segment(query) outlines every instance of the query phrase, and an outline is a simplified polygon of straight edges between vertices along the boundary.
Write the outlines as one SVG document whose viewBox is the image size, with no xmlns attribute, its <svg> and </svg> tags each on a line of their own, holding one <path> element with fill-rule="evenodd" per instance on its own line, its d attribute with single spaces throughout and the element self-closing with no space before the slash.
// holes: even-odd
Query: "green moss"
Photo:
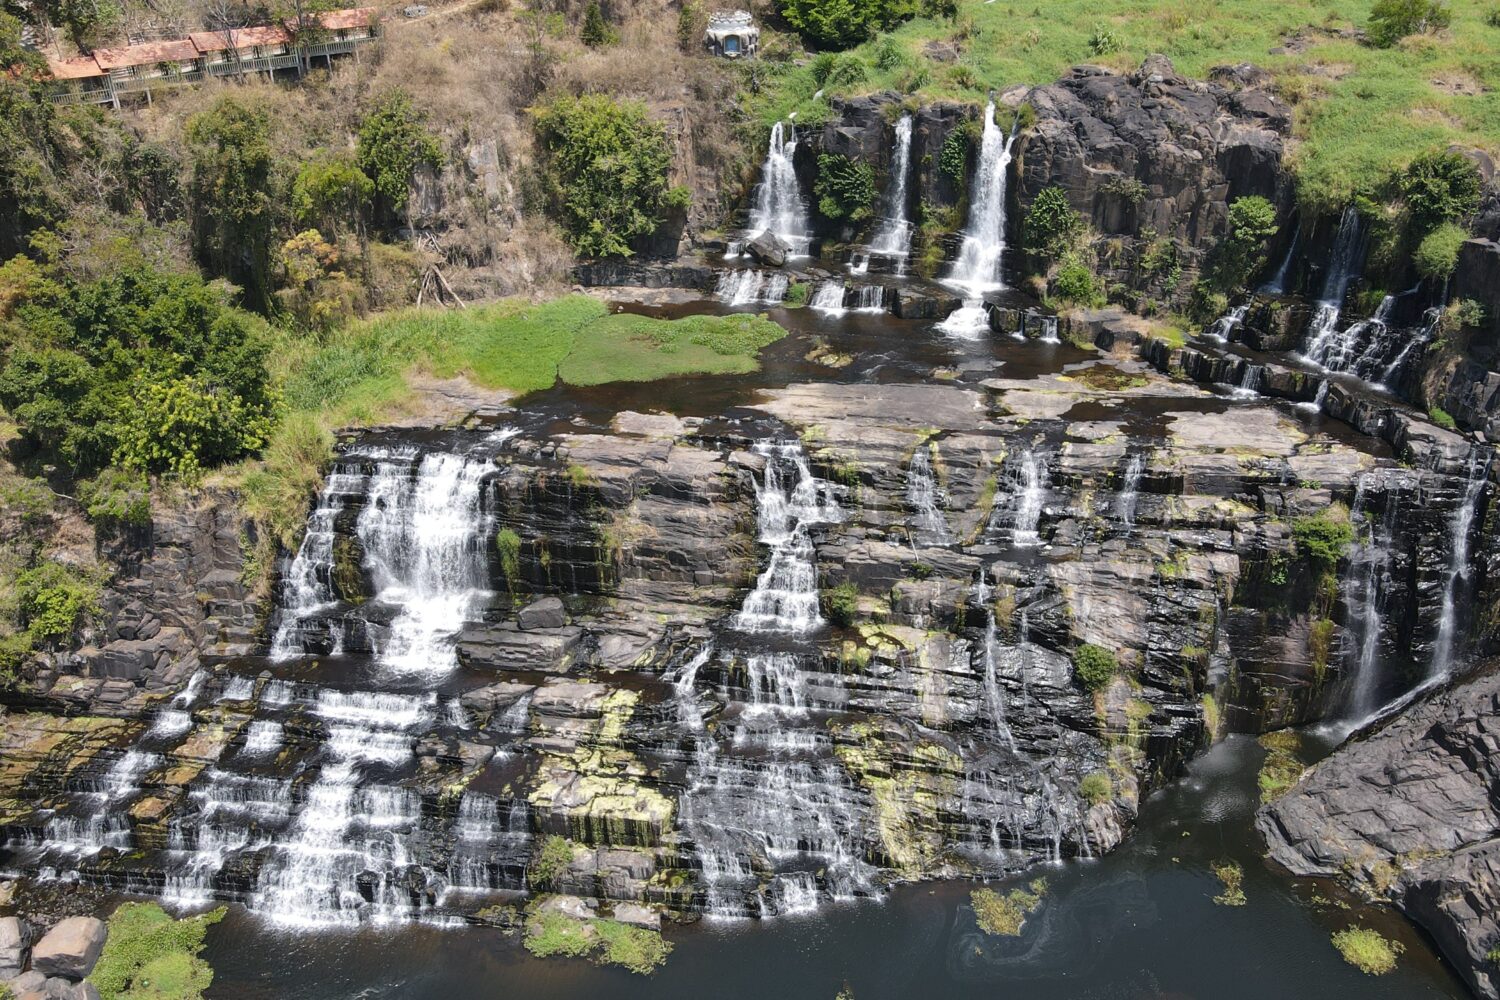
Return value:
<svg viewBox="0 0 1500 1000">
<path fill-rule="evenodd" d="M 1405 949 L 1400 943 L 1388 940 L 1374 930 L 1360 927 L 1352 927 L 1332 934 L 1332 942 L 1348 963 L 1371 975 L 1383 975 L 1395 969 L 1398 955 Z"/>
<path fill-rule="evenodd" d="M 154 903 L 124 903 L 109 919 L 109 934 L 98 964 L 89 978 L 98 990 L 102 1000 L 200 1000 L 212 981 L 212 969 L 198 957 L 208 927 L 222 919 L 226 911 L 221 908 L 200 916 L 176 920 Z"/>
<path fill-rule="evenodd" d="M 1244 871 L 1237 862 L 1227 861 L 1210 865 L 1212 870 L 1223 886 L 1223 892 L 1213 898 L 1216 904 L 1227 906 L 1243 906 L 1247 902 L 1243 889 Z"/>
<path fill-rule="evenodd" d="M 574 957 L 585 957 L 595 948 L 596 938 L 591 922 L 578 920 L 558 911 L 548 910 L 534 912 L 527 920 L 524 945 L 529 952 L 540 958 L 559 956 Z"/>
<path fill-rule="evenodd" d="M 1428 410 L 1429 419 L 1436 425 L 1441 428 L 1446 430 L 1453 431 L 1457 429 L 1457 425 L 1455 420 L 1447 411 L 1435 405 Z"/>
<path fill-rule="evenodd" d="M 1283 730 L 1262 735 L 1258 741 L 1266 751 L 1266 756 L 1258 775 L 1258 785 L 1260 789 L 1262 802 L 1270 802 L 1282 795 L 1296 784 L 1305 769 L 1297 754 L 1301 746 L 1300 738 L 1293 730 Z"/>
<path fill-rule="evenodd" d="M 1018 936 L 1027 916 L 1036 910 L 1045 895 L 1046 885 L 1044 880 L 1038 879 L 1030 883 L 1029 889 L 1016 888 L 1003 895 L 987 888 L 975 889 L 971 895 L 971 901 L 979 927 L 988 934 L 999 936 Z"/>
<path fill-rule="evenodd" d="M 601 941 L 603 950 L 599 960 L 603 963 L 617 965 L 637 974 L 649 974 L 664 964 L 672 948 L 672 944 L 664 940 L 658 931 L 625 924 L 617 921 L 600 919 L 593 921 L 593 926 Z"/>
<path fill-rule="evenodd" d="M 1113 788 L 1112 783 L 1107 773 L 1103 771 L 1095 771 L 1083 777 L 1080 782 L 1078 790 L 1081 797 L 1092 805 L 1097 805 L 1109 801 L 1113 795 Z"/>
<path fill-rule="evenodd" d="M 501 564 L 501 569 L 508 585 L 512 590 L 520 581 L 520 572 L 519 559 L 521 543 L 519 535 L 511 528 L 502 528 L 496 533 L 495 541 Z"/>
</svg>

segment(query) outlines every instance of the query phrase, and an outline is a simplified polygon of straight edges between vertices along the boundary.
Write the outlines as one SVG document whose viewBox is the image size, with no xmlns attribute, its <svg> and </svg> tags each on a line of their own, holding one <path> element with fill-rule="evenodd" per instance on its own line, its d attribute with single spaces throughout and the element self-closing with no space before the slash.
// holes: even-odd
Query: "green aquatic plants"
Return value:
<svg viewBox="0 0 1500 1000">
<path fill-rule="evenodd" d="M 1382 975 L 1394 971 L 1399 954 L 1405 950 L 1401 943 L 1388 940 L 1375 930 L 1356 926 L 1332 934 L 1332 942 L 1347 962 L 1369 975 Z"/>
<path fill-rule="evenodd" d="M 1301 739 L 1294 730 L 1281 730 L 1262 735 L 1258 741 L 1266 754 L 1257 778 L 1261 801 L 1265 804 L 1275 800 L 1291 789 L 1301 777 L 1305 769 L 1298 755 L 1301 748 Z"/>
<path fill-rule="evenodd" d="M 108 920 L 109 934 L 98 962 L 89 978 L 103 1000 L 200 1000 L 214 979 L 211 967 L 199 957 L 208 928 L 222 919 L 226 912 L 223 907 L 198 916 L 176 920 L 155 903 L 123 903 Z"/>
<path fill-rule="evenodd" d="M 1118 670 L 1118 660 L 1114 652 L 1098 645 L 1083 643 L 1074 651 L 1073 664 L 1075 676 L 1086 689 L 1093 692 L 1100 691 L 1108 685 Z"/>
<path fill-rule="evenodd" d="M 529 952 L 538 957 L 588 957 L 598 964 L 617 965 L 637 974 L 648 975 L 664 964 L 673 946 L 657 931 L 604 918 L 578 918 L 559 911 L 537 908 L 527 918 L 523 943 Z"/>
<path fill-rule="evenodd" d="M 1039 907 L 1046 893 L 1047 888 L 1045 880 L 1040 878 L 1032 881 L 1027 888 L 1015 888 L 1004 894 L 986 888 L 976 889 L 971 894 L 971 901 L 979 927 L 986 933 L 997 936 L 1015 936 L 1019 935 L 1027 917 Z"/>
<path fill-rule="evenodd" d="M 1243 888 L 1244 871 L 1241 865 L 1233 860 L 1211 864 L 1211 869 L 1223 886 L 1223 891 L 1214 897 L 1214 902 L 1219 905 L 1228 906 L 1244 906 L 1247 901 Z"/>
</svg>

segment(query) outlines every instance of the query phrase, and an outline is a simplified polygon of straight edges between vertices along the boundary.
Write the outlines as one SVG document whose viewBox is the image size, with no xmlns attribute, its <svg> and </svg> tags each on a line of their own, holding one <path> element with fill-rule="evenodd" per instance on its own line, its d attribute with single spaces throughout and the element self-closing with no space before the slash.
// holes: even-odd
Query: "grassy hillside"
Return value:
<svg viewBox="0 0 1500 1000">
<path fill-rule="evenodd" d="M 1250 61 L 1274 73 L 1281 95 L 1296 105 L 1296 144 L 1291 154 L 1305 203 L 1326 207 L 1346 201 L 1354 191 L 1368 188 L 1423 150 L 1456 142 L 1500 153 L 1500 7 L 1480 0 L 1451 0 L 1452 25 L 1438 33 L 1413 36 L 1386 50 L 1365 45 L 1354 33 L 1368 22 L 1371 0 L 1211 0 L 1201 3 L 1127 0 L 961 1 L 956 20 L 917 19 L 846 54 L 799 66 L 783 63 L 747 102 L 754 117 L 768 123 L 795 111 L 802 122 L 826 116 L 827 103 L 812 96 L 822 87 L 827 95 L 894 89 L 933 98 L 982 101 L 988 89 L 1053 82 L 1072 64 L 1097 63 L 1126 71 L 1155 51 L 1167 55 L 1182 74 L 1201 77 L 1216 65 Z M 960 55 L 950 62 L 932 58 L 934 43 L 956 43 Z"/>
</svg>

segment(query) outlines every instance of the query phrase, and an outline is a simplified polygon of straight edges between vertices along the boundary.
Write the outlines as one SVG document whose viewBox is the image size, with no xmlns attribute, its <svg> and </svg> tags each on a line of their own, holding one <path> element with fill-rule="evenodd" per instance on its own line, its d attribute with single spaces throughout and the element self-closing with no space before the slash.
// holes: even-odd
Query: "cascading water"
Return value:
<svg viewBox="0 0 1500 1000">
<path fill-rule="evenodd" d="M 1414 351 L 1421 352 L 1435 338 L 1444 310 L 1439 306 L 1430 307 L 1424 314 L 1423 323 L 1416 335 L 1408 338 L 1400 350 L 1381 372 L 1378 381 L 1392 393 L 1398 390 L 1405 374 L 1408 360 Z"/>
<path fill-rule="evenodd" d="M 1363 250 L 1363 220 L 1353 207 L 1348 207 L 1342 215 L 1314 316 L 1309 327 L 1304 357 L 1313 363 L 1321 365 L 1333 354 L 1339 337 L 1338 323 L 1349 285 L 1361 266 Z"/>
<path fill-rule="evenodd" d="M 1459 609 L 1466 597 L 1471 570 L 1470 563 L 1471 537 L 1488 481 L 1491 455 L 1487 449 L 1474 447 L 1469 457 L 1464 495 L 1450 518 L 1449 565 L 1444 583 L 1438 631 L 1434 646 L 1433 658 L 1429 671 L 1429 679 L 1450 676 L 1457 658 Z"/>
<path fill-rule="evenodd" d="M 1350 592 L 1346 597 L 1356 635 L 1353 651 L 1355 660 L 1346 717 L 1363 720 L 1376 709 L 1382 682 L 1380 656 L 1380 644 L 1384 623 L 1384 602 L 1390 590 L 1394 547 L 1396 543 L 1396 519 L 1400 504 L 1399 492 L 1387 493 L 1383 515 L 1378 521 L 1367 518 L 1365 482 L 1362 477 L 1349 515 L 1352 523 L 1365 529 L 1351 558 Z"/>
<path fill-rule="evenodd" d="M 938 505 L 939 498 L 938 489 L 934 479 L 928 444 L 924 443 L 915 447 L 907 472 L 906 499 L 912 510 L 912 545 L 948 545 L 953 543 L 953 536 Z"/>
<path fill-rule="evenodd" d="M 1367 381 L 1378 381 L 1387 367 L 1390 359 L 1402 353 L 1403 346 L 1409 346 L 1410 338 L 1389 327 L 1389 320 L 1397 297 L 1386 295 L 1371 318 L 1353 324 L 1339 335 L 1328 340 L 1322 355 L 1311 358 L 1330 371 L 1352 374 Z"/>
<path fill-rule="evenodd" d="M 1235 330 L 1241 326 L 1249 308 L 1249 304 L 1242 304 L 1232 308 L 1213 323 L 1205 333 L 1209 338 L 1221 343 L 1226 343 L 1233 339 Z"/>
<path fill-rule="evenodd" d="M 846 311 L 844 305 L 846 289 L 843 283 L 835 280 L 822 282 L 809 303 L 809 308 L 824 314 L 834 316 L 842 316 Z"/>
<path fill-rule="evenodd" d="M 718 300 L 730 306 L 737 306 L 761 304 L 776 304 L 784 301 L 789 285 L 789 278 L 786 274 L 777 272 L 764 272 L 752 269 L 728 270 L 721 273 L 718 279 L 715 294 Z"/>
<path fill-rule="evenodd" d="M 1040 541 L 1038 528 L 1046 497 L 1047 463 L 1029 450 L 1007 461 L 1004 473 L 1007 487 L 1006 503 L 996 506 L 990 526 L 1008 532 L 1012 545 L 1018 548 L 1036 547 Z"/>
<path fill-rule="evenodd" d="M 1012 753 L 1016 752 L 1016 745 L 1013 733 L 1007 719 L 1006 700 L 997 675 L 999 654 L 998 630 L 992 600 L 994 592 L 988 578 L 988 571 L 982 567 L 973 589 L 973 599 L 982 609 L 985 622 L 982 651 L 982 674 L 986 706 L 991 721 L 996 731 L 1006 742 Z"/>
<path fill-rule="evenodd" d="M 808 632 L 823 623 L 818 610 L 817 576 L 810 528 L 840 522 L 843 516 L 829 484 L 812 476 L 800 443 L 760 443 L 754 450 L 765 459 L 763 478 L 757 488 L 758 540 L 771 551 L 768 563 L 735 619 L 735 626 L 745 631 Z"/>
<path fill-rule="evenodd" d="M 895 127 L 895 147 L 892 163 L 892 182 L 886 198 L 886 213 L 881 227 L 870 246 L 872 252 L 899 258 L 903 263 L 909 251 L 911 231 L 907 208 L 913 119 L 910 113 L 901 116 Z"/>
<path fill-rule="evenodd" d="M 1139 489 L 1145 466 L 1145 455 L 1139 451 L 1130 455 L 1121 477 L 1121 486 L 1116 499 L 1117 514 L 1124 526 L 1128 528 L 1134 526 L 1139 494 Z"/>
<path fill-rule="evenodd" d="M 779 122 L 772 127 L 766 159 L 762 164 L 761 180 L 749 218 L 751 236 L 769 231 L 788 244 L 795 255 L 805 255 L 810 245 L 808 220 L 794 165 L 794 158 L 797 145 L 795 125 Z"/>
<path fill-rule="evenodd" d="M 1300 244 L 1301 234 L 1301 221 L 1299 217 L 1286 253 L 1272 278 L 1261 288 L 1261 293 L 1279 295 L 1285 294 L 1287 280 L 1290 268 Z"/>
<path fill-rule="evenodd" d="M 962 291 L 965 297 L 963 306 L 937 327 L 945 333 L 971 338 L 978 336 L 989 324 L 981 299 L 983 293 L 1003 289 L 1003 260 L 1006 236 L 1006 202 L 1008 175 L 1016 129 L 1004 134 L 995 120 L 995 103 L 991 101 L 986 105 L 978 166 L 972 188 L 969 218 L 959 256 L 944 282 Z"/>
</svg>

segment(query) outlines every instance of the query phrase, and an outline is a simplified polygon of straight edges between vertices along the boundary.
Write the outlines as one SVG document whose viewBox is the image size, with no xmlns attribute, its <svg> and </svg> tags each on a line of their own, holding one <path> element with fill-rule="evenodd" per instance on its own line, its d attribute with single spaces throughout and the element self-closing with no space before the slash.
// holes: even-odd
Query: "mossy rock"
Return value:
<svg viewBox="0 0 1500 1000">
<path fill-rule="evenodd" d="M 361 542 L 355 536 L 336 535 L 332 549 L 332 560 L 331 581 L 334 592 L 341 599 L 356 605 L 364 603 L 369 597 L 364 567 L 365 553 Z"/>
</svg>

